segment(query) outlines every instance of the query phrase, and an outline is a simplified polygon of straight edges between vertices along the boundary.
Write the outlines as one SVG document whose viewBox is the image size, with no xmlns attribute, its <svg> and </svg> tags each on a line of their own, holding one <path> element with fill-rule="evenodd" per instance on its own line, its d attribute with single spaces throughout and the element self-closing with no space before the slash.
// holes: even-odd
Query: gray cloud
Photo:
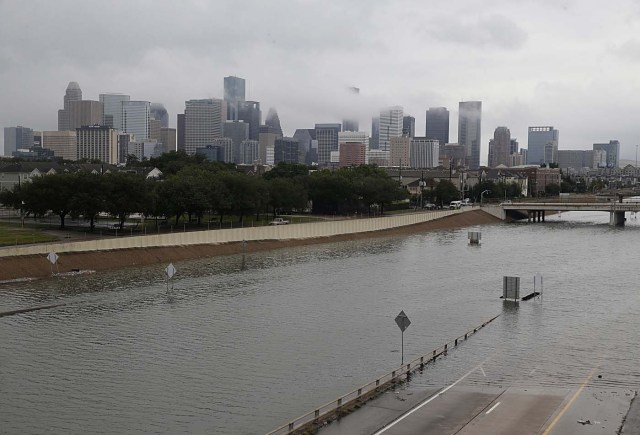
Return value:
<svg viewBox="0 0 640 435">
<path fill-rule="evenodd" d="M 513 21 L 500 14 L 492 14 L 487 16 L 468 18 L 463 18 L 455 16 L 441 17 L 434 20 L 434 28 L 428 31 L 438 41 L 485 48 L 495 48 L 511 50 L 521 48 L 527 40 L 527 33 Z"/>
</svg>

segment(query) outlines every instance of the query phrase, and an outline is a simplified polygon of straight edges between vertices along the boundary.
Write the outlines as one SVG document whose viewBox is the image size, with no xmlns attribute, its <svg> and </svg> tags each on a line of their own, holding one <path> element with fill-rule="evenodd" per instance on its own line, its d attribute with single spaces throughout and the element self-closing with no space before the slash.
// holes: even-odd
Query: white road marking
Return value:
<svg viewBox="0 0 640 435">
<path fill-rule="evenodd" d="M 487 358 L 481 363 L 477 366 L 472 369 L 452 384 L 442 390 L 433 396 L 426 400 L 391 423 L 373 434 L 374 435 L 379 435 L 385 432 L 415 412 L 439 397 L 447 391 L 452 388 L 467 377 L 472 373 L 478 369 L 483 367 L 481 366 L 491 358 Z"/>
<path fill-rule="evenodd" d="M 497 402 L 494 406 L 489 409 L 485 414 L 487 415 L 493 411 L 493 410 L 499 406 L 501 402 Z"/>
<path fill-rule="evenodd" d="M 484 377 L 486 377 L 486 374 L 482 367 L 480 367 L 480 369 Z"/>
</svg>

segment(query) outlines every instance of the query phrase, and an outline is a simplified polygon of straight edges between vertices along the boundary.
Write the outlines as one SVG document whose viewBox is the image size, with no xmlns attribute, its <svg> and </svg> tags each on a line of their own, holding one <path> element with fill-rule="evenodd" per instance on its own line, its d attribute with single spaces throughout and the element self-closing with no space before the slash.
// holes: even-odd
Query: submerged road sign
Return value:
<svg viewBox="0 0 640 435">
<path fill-rule="evenodd" d="M 55 252 L 50 252 L 47 257 L 48 260 L 52 265 L 56 263 L 59 257 Z"/>
</svg>

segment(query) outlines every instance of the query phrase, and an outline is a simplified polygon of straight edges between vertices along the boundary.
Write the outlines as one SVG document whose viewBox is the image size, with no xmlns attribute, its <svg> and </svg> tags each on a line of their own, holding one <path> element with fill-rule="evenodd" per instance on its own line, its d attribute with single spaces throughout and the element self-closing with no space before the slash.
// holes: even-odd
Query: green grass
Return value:
<svg viewBox="0 0 640 435">
<path fill-rule="evenodd" d="M 0 226 L 0 246 L 4 246 L 39 243 L 45 243 L 57 240 L 57 238 L 53 236 L 31 228 L 20 228 L 19 226 L 2 223 Z"/>
</svg>

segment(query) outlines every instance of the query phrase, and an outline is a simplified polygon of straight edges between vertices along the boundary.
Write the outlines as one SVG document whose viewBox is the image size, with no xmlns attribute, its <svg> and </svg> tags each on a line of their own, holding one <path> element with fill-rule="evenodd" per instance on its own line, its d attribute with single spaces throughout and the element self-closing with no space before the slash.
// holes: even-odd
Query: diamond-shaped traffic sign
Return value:
<svg viewBox="0 0 640 435">
<path fill-rule="evenodd" d="M 405 311 L 401 311 L 395 319 L 395 321 L 403 333 L 406 330 L 411 323 L 411 322 L 407 316 L 404 312 Z"/>
<path fill-rule="evenodd" d="M 50 252 L 47 257 L 48 261 L 52 262 L 50 263 L 55 265 L 59 257 L 55 252 Z"/>
</svg>

